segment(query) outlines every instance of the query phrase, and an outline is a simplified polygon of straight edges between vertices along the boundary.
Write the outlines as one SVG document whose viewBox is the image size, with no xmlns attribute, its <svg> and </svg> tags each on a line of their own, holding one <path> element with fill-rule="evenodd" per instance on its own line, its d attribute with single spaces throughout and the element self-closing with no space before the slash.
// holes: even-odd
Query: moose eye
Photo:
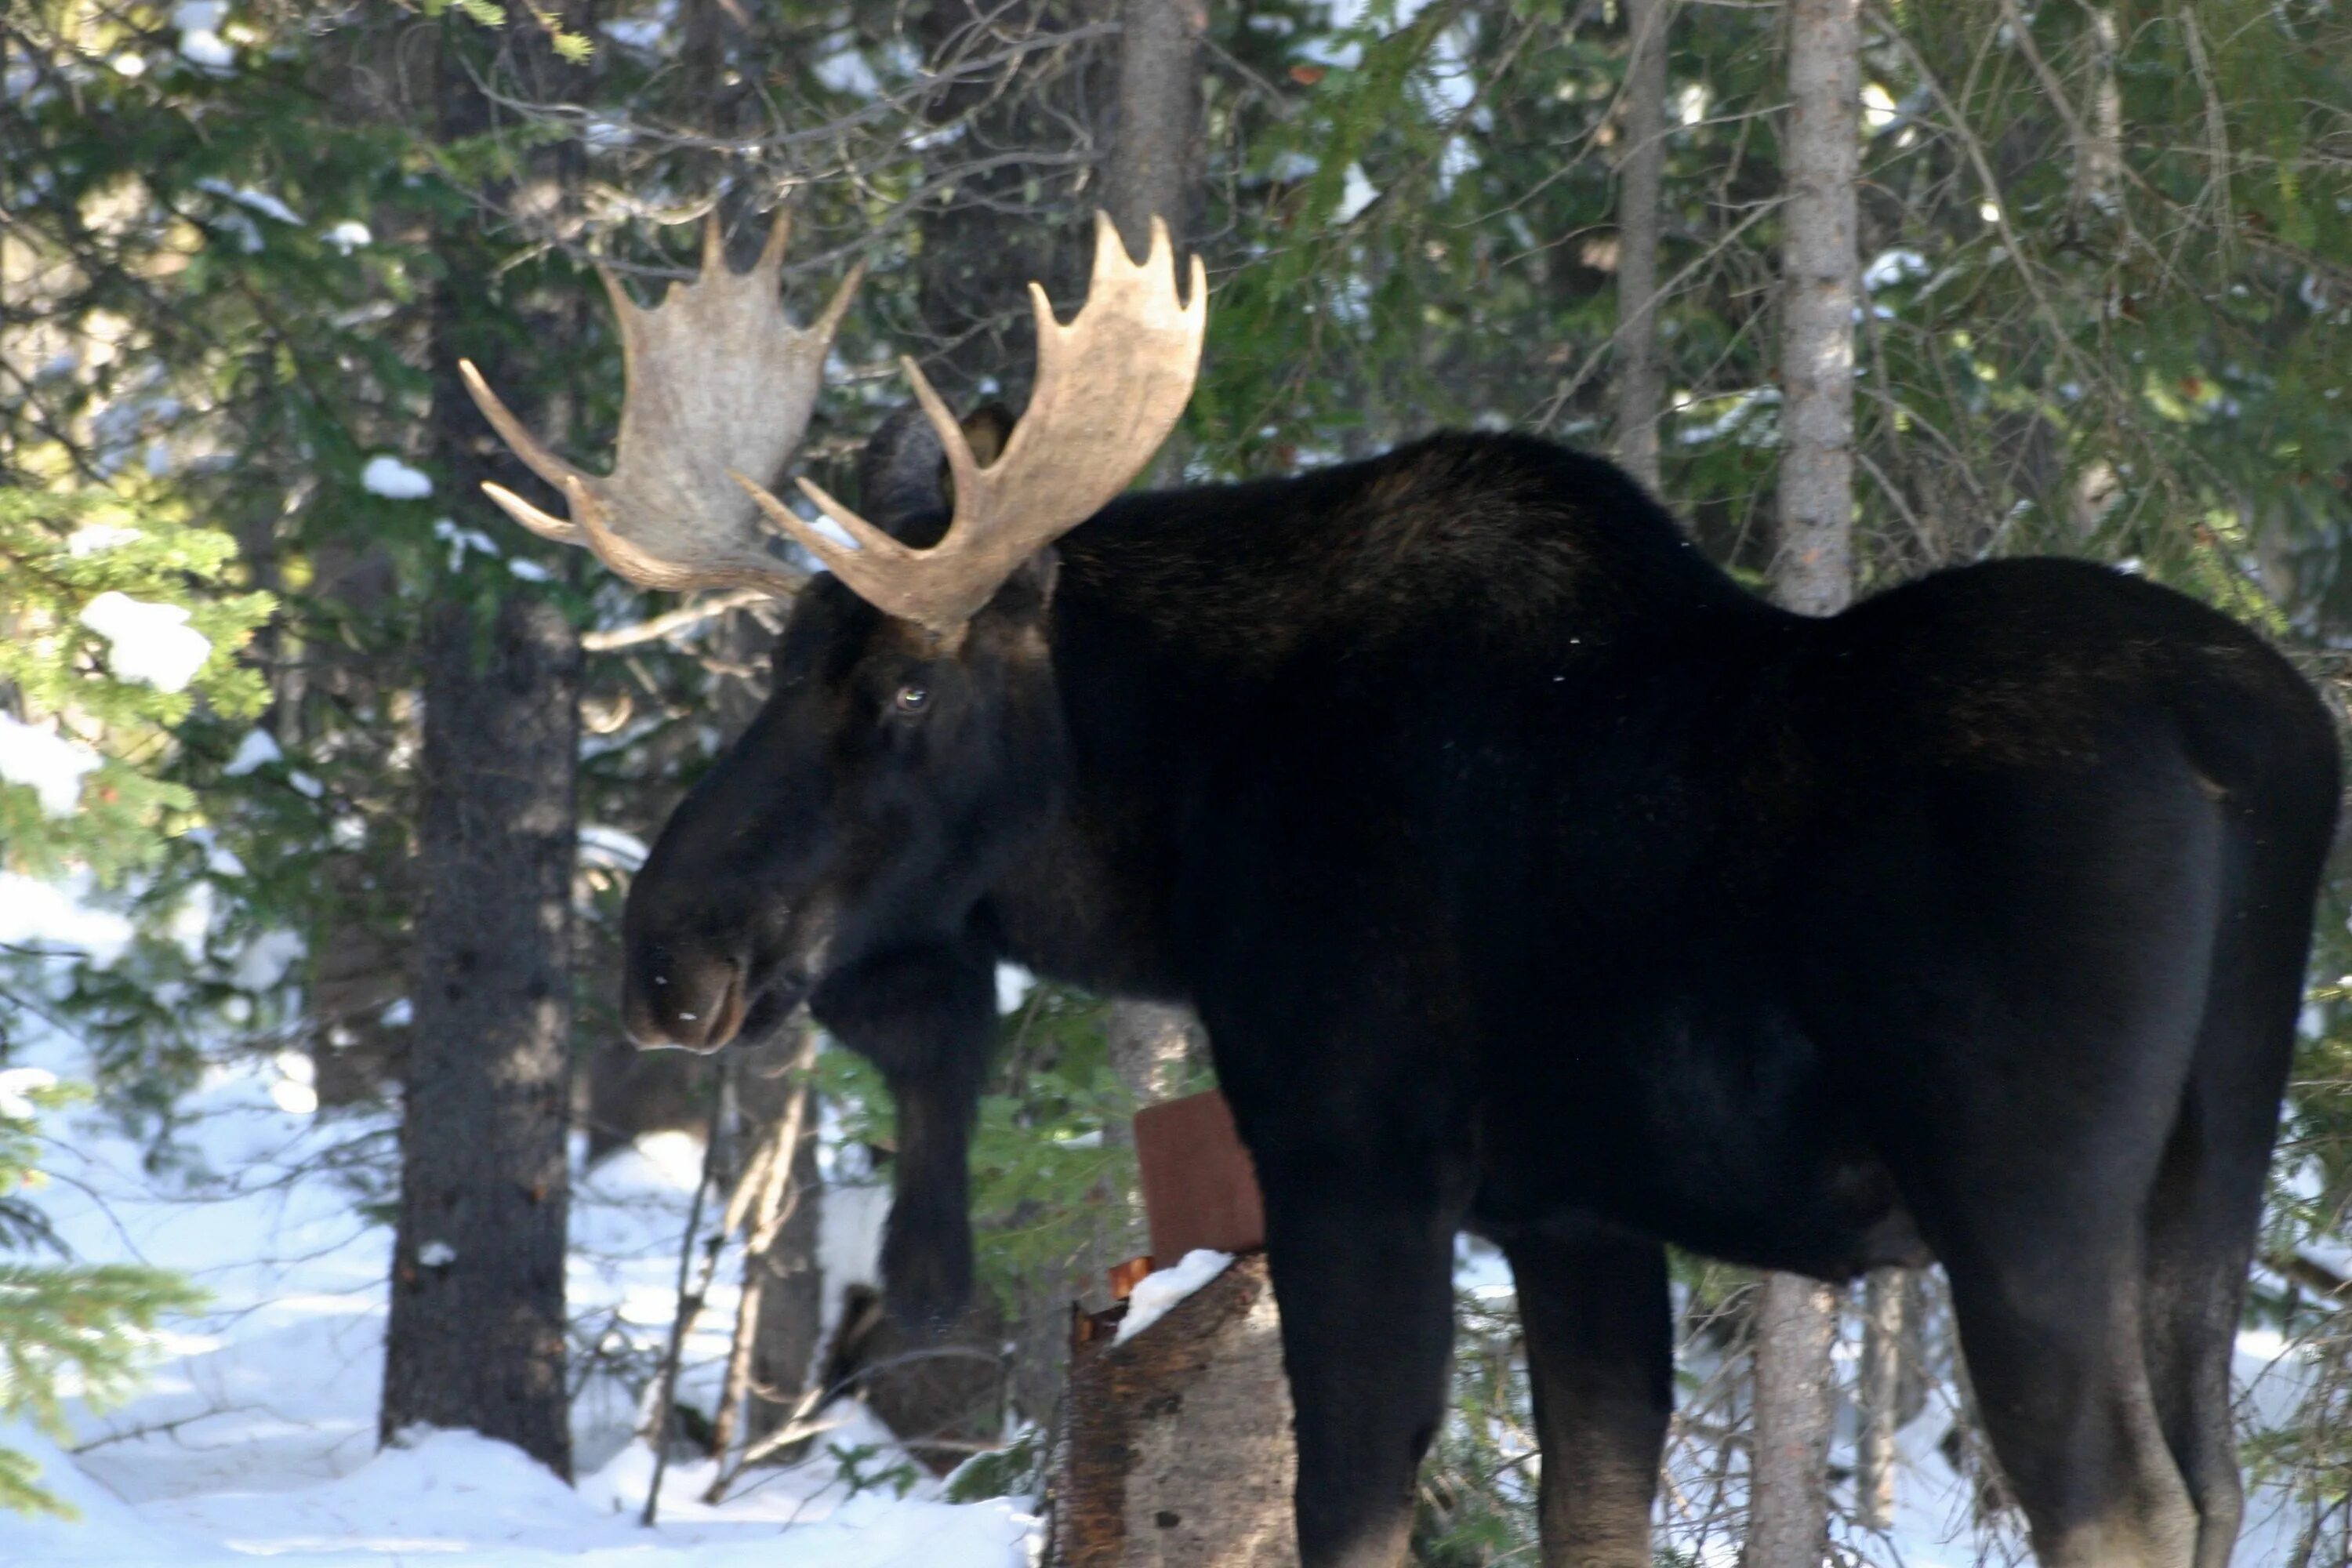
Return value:
<svg viewBox="0 0 2352 1568">
<path fill-rule="evenodd" d="M 909 683 L 899 687 L 894 700 L 895 708 L 902 713 L 914 714 L 925 710 L 930 700 L 930 691 L 919 683 Z"/>
</svg>

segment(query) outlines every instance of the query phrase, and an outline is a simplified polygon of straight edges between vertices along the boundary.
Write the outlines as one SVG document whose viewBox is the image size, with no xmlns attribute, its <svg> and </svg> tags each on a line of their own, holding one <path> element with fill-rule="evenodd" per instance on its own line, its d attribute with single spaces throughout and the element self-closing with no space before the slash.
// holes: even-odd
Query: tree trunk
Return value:
<svg viewBox="0 0 2352 1568">
<path fill-rule="evenodd" d="M 1828 1287 L 1794 1276 L 1772 1272 L 1764 1277 L 1757 1328 L 1755 1408 L 1749 1528 L 1742 1560 L 1745 1568 L 1820 1568 L 1827 1548 L 1826 1454 L 1836 1402 L 1832 1350 L 1836 1322 L 1836 1296 Z"/>
<path fill-rule="evenodd" d="M 1858 0 L 1793 0 L 1790 14 L 1790 94 L 1783 222 L 1782 449 L 1779 483 L 1779 539 L 1770 574 L 1775 595 L 1788 607 L 1808 615 L 1829 615 L 1843 607 L 1853 594 L 1853 315 L 1859 300 L 1856 236 L 1860 83 Z"/>
<path fill-rule="evenodd" d="M 1162 217 L 1179 246 L 1190 235 L 1199 184 L 1198 141 L 1201 70 L 1198 46 L 1208 21 L 1202 0 L 1123 0 L 1117 125 L 1107 184 L 1106 205 L 1131 254 L 1140 255 L 1148 244 L 1151 217 Z"/>
<path fill-rule="evenodd" d="M 2122 204 L 2122 108 L 2116 62 L 2121 50 L 2120 32 L 2112 5 L 2088 6 L 2087 18 L 2095 50 L 2092 64 L 2092 88 L 2079 134 L 2074 181 L 2074 200 L 2111 218 L 2120 214 Z"/>
<path fill-rule="evenodd" d="M 386 1439 L 412 1423 L 473 1429 L 511 1442 L 567 1478 L 571 1469 L 564 1300 L 573 873 L 582 656 L 576 634 L 557 606 L 499 574 L 482 583 L 452 574 L 426 618 L 422 648 L 425 714 L 416 841 L 419 894 L 410 995 L 415 1012 L 401 1131 L 402 1186 L 394 1243 L 381 1426 Z M 490 289 L 465 234 L 451 232 L 442 247 L 448 268 L 432 304 L 433 398 L 427 442 L 451 507 L 475 506 L 482 479 L 526 482 L 497 451 L 454 374 L 460 353 L 488 360 L 501 386 L 529 385 L 529 378 L 499 374 L 496 334 L 469 335 L 466 323 Z M 478 135 L 491 125 L 489 104 L 455 44 L 463 21 L 444 19 L 434 120 L 445 142 Z M 576 92 L 580 78 L 556 59 L 536 15 L 518 5 L 506 30 L 504 64 L 539 102 Z M 567 162 L 560 152 L 542 162 L 559 192 Z"/>
<path fill-rule="evenodd" d="M 1863 1348 L 1856 1402 L 1860 1417 L 1856 1467 L 1857 1520 L 1865 1529 L 1884 1531 L 1892 1526 L 1895 1494 L 1895 1436 L 1902 1423 L 1902 1402 L 1909 1281 L 1904 1269 L 1884 1268 L 1873 1271 L 1866 1280 Z"/>
<path fill-rule="evenodd" d="M 1793 0 L 1790 12 L 1790 98 L 1783 221 L 1782 450 L 1779 484 L 1779 536 L 1770 574 L 1776 598 L 1787 607 L 1810 615 L 1833 615 L 1853 595 L 1853 320 L 1859 295 L 1856 239 L 1860 87 L 1858 0 Z M 1813 1281 L 1772 1273 L 1765 1278 L 1756 1355 L 1755 1445 L 1747 1568 L 1819 1568 L 1826 1547 L 1825 1458 L 1835 1405 L 1831 1349 L 1836 1326 L 1836 1297 Z"/>
<path fill-rule="evenodd" d="M 1623 88 L 1625 153 L 1620 167 L 1616 356 L 1616 445 L 1619 462 L 1650 491 L 1660 488 L 1658 424 L 1664 391 L 1658 327 L 1658 257 L 1664 216 L 1661 201 L 1666 132 L 1667 44 L 1675 0 L 1624 0 L 1629 52 Z"/>
<path fill-rule="evenodd" d="M 562 612 L 538 597 L 510 592 L 488 617 L 460 602 L 438 605 L 426 630 L 420 858 L 422 889 L 412 992 L 415 1012 L 401 1139 L 402 1175 L 381 1420 L 386 1439 L 411 1423 L 469 1428 L 511 1442 L 567 1478 L 570 1470 L 564 1299 L 571 913 L 580 649 Z"/>
</svg>

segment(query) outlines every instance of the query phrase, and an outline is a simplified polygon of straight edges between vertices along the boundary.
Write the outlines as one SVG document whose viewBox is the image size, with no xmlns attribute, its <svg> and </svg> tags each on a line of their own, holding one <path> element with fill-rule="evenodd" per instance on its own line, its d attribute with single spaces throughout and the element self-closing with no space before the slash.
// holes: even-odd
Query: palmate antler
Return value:
<svg viewBox="0 0 2352 1568">
<path fill-rule="evenodd" d="M 798 444 L 814 401 L 825 353 L 859 278 L 855 271 L 811 329 L 794 329 L 782 314 L 776 289 L 787 230 L 782 215 L 758 265 L 740 277 L 724 267 L 715 219 L 707 232 L 702 274 L 647 312 L 604 275 L 623 331 L 627 382 L 614 472 L 602 479 L 583 473 L 547 450 L 494 395 L 470 363 L 461 372 L 484 414 L 526 464 L 566 495 L 572 519 L 557 520 L 495 484 L 484 488 L 509 515 L 545 537 L 586 545 L 623 577 L 650 587 L 764 586 L 789 593 L 801 575 L 774 552 L 761 514 L 809 550 L 869 604 L 950 642 L 1024 561 L 1118 495 L 1150 461 L 1179 418 L 1196 381 L 1206 321 L 1206 272 L 1196 255 L 1183 300 L 1168 230 L 1155 218 L 1147 259 L 1134 263 L 1107 216 L 1097 215 L 1097 250 L 1087 302 L 1069 326 L 1058 322 L 1041 288 L 1032 284 L 1039 365 L 1029 405 L 996 461 L 982 468 L 952 414 L 910 358 L 900 362 L 945 450 L 957 500 L 949 531 L 927 551 L 903 545 L 803 478 L 800 488 L 855 541 L 848 546 L 793 513 L 766 489 Z"/>
<path fill-rule="evenodd" d="M 673 286 L 658 307 L 638 308 L 609 271 L 599 268 L 621 329 L 626 387 L 613 472 L 603 479 L 584 473 L 541 444 L 494 394 L 470 361 L 459 364 L 466 385 L 488 419 L 524 464 L 566 496 L 571 521 L 552 517 L 500 485 L 484 485 L 491 500 L 524 526 L 551 540 L 587 546 L 617 574 L 644 586 L 666 589 L 746 586 L 791 593 L 806 575 L 772 548 L 775 537 L 761 521 L 760 507 L 728 477 L 734 471 L 777 478 L 801 440 L 820 388 L 824 360 L 863 272 L 855 267 L 813 326 L 796 329 L 783 312 L 778 290 L 790 222 L 780 211 L 758 263 L 742 275 L 729 269 L 716 214 L 707 223 L 701 271 L 695 282 Z"/>
<path fill-rule="evenodd" d="M 1039 365 L 1030 402 L 1003 452 L 986 468 L 976 459 L 955 417 L 910 358 L 901 365 L 945 449 L 955 494 L 954 515 L 947 533 L 931 549 L 912 549 L 872 525 L 805 478 L 797 482 L 811 500 L 856 541 L 848 548 L 796 515 L 743 472 L 734 476 L 769 518 L 825 563 L 851 589 L 884 613 L 918 624 L 949 642 L 1025 560 L 1118 494 L 1150 460 L 1182 413 L 1197 377 L 1205 331 L 1207 293 L 1203 264 L 1193 257 L 1187 300 L 1180 301 L 1171 241 L 1164 223 L 1155 218 L 1148 257 L 1133 263 L 1108 216 L 1098 214 L 1094 268 L 1087 303 L 1067 327 L 1058 322 L 1041 287 L 1032 284 Z"/>
</svg>

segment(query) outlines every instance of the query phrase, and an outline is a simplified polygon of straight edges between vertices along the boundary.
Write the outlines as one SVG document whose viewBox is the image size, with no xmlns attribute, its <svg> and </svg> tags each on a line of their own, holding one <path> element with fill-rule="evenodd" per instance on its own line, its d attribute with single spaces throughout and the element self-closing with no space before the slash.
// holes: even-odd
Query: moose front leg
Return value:
<svg viewBox="0 0 2352 1568">
<path fill-rule="evenodd" d="M 977 942 L 894 950 L 827 979 L 812 998 L 813 1014 L 835 1037 L 878 1066 L 888 1084 L 896 1109 L 898 1139 L 892 1205 L 881 1259 L 886 1300 L 903 1326 L 922 1335 L 943 1331 L 969 1305 L 973 1274 L 968 1173 L 969 1145 L 993 1037 L 995 1016 L 992 958 Z"/>
<path fill-rule="evenodd" d="M 1297 1455 L 1297 1518 L 1302 1568 L 1395 1568 L 1405 1560 L 1419 1467 L 1444 1415 L 1452 1332 L 1451 1263 L 1460 1209 L 1433 1181 L 1400 1183 L 1396 1168 L 1305 1161 L 1259 1165 L 1266 1208 L 1268 1259 L 1281 1317 L 1286 1365 L 1295 1406 Z"/>
<path fill-rule="evenodd" d="M 1572 1229 L 1531 1230 L 1507 1242 L 1528 1351 L 1541 1461 L 1538 1501 L 1544 1568 L 1650 1568 L 1652 1516 L 1672 1402 L 1672 1335 L 1666 1264 L 1660 1243 L 1580 1224 Z"/>
</svg>

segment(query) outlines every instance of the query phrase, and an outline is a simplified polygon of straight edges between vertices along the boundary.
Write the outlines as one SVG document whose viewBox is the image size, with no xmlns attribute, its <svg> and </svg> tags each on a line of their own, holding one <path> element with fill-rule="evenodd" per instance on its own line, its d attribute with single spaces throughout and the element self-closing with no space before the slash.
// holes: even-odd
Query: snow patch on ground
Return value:
<svg viewBox="0 0 2352 1568">
<path fill-rule="evenodd" d="M 171 1325 L 145 1387 L 129 1405 L 102 1413 L 70 1404 L 73 1442 L 62 1448 L 21 1425 L 0 1428 L 0 1443 L 33 1456 L 47 1485 L 79 1510 L 79 1522 L 0 1514 L 0 1561 L 69 1568 L 361 1568 L 422 1563 L 467 1568 L 1027 1568 L 1038 1524 L 1017 1500 L 950 1506 L 927 1478 L 906 1493 L 855 1489 L 824 1447 L 871 1449 L 868 1475 L 901 1458 L 892 1438 L 858 1404 L 841 1405 L 816 1458 L 793 1468 L 757 1471 L 716 1508 L 698 1500 L 715 1477 L 708 1461 L 669 1465 L 656 1528 L 637 1524 L 654 1466 L 630 1392 L 603 1363 L 574 1362 L 573 1445 L 580 1479 L 570 1487 L 515 1449 L 469 1432 L 415 1431 L 380 1450 L 376 1428 L 391 1236 L 345 1173 L 387 1156 L 395 1123 L 384 1113 L 292 1114 L 278 1099 L 297 1077 L 281 1058 L 243 1054 L 212 1066 L 188 1100 L 184 1160 L 151 1170 L 144 1147 L 89 1111 L 45 1125 L 43 1208 L 77 1255 L 89 1261 L 138 1260 L 183 1270 L 213 1296 L 203 1315 Z M 618 1152 L 575 1180 L 567 1289 L 577 1333 L 643 1355 L 661 1342 L 674 1309 L 677 1240 L 702 1159 L 692 1137 L 665 1134 Z M 688 1344 L 682 1397 L 710 1409 L 735 1313 L 730 1258 Z M 50 1035 L 21 1041 L 9 1067 L 88 1077 L 80 1048 Z M 13 919 L 21 889 L 0 884 L 0 927 Z M 829 1237 L 831 1253 L 865 1250 L 863 1234 Z M 841 1217 L 858 1234 L 866 1205 L 852 1198 Z"/>
<path fill-rule="evenodd" d="M 1208 1249 L 1193 1249 L 1174 1266 L 1150 1273 L 1135 1285 L 1128 1300 L 1128 1311 L 1120 1321 L 1113 1342 L 1114 1347 L 1126 1342 L 1160 1321 L 1168 1311 L 1218 1277 L 1234 1260 L 1234 1254 Z"/>
</svg>

